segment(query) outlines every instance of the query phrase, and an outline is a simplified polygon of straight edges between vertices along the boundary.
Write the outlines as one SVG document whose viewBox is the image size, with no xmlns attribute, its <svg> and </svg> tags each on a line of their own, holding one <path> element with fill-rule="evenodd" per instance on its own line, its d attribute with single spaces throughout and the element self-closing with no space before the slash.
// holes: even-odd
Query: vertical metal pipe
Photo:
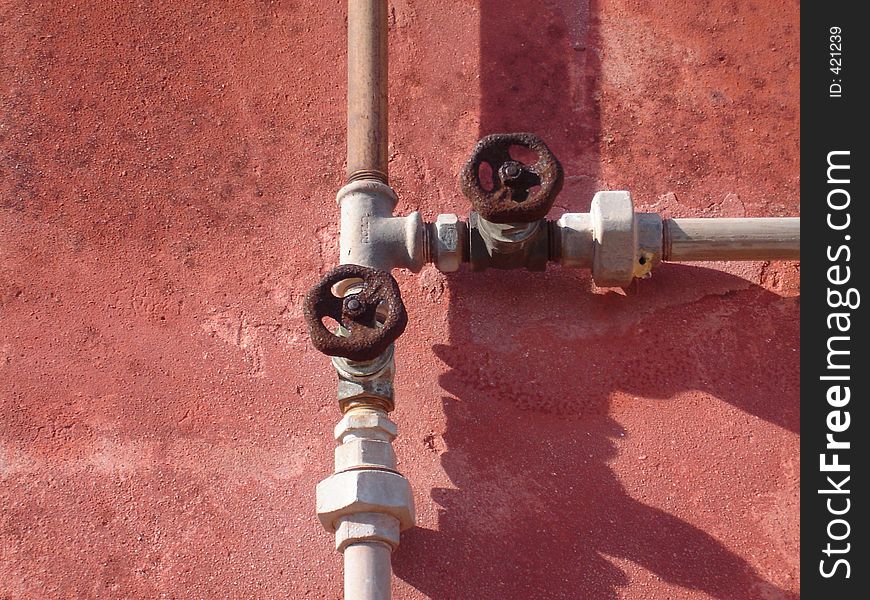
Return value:
<svg viewBox="0 0 870 600">
<path fill-rule="evenodd" d="M 348 80 L 347 121 L 347 182 L 367 179 L 373 179 L 388 183 L 388 83 L 387 0 L 348 0 Z M 381 542 L 362 542 L 348 545 L 344 550 L 344 600 L 391 600 L 391 547 Z"/>
<path fill-rule="evenodd" d="M 348 0 L 348 70 L 347 181 L 362 179 L 377 179 L 386 183 L 388 174 L 387 155 L 388 133 L 388 106 L 387 102 L 388 86 L 387 0 Z"/>
<path fill-rule="evenodd" d="M 344 551 L 344 600 L 391 600 L 391 549 L 385 544 L 378 542 L 364 542 L 350 545 Z"/>
</svg>

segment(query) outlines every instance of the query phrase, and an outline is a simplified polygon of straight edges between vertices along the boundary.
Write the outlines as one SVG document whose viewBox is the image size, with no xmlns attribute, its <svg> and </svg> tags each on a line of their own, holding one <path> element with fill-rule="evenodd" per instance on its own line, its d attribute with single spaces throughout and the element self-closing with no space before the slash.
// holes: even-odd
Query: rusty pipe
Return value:
<svg viewBox="0 0 870 600">
<path fill-rule="evenodd" d="M 787 260 L 800 260 L 800 219 L 796 217 L 784 218 L 686 218 L 664 219 L 663 226 L 662 260 L 667 261 Z"/>
<path fill-rule="evenodd" d="M 348 0 L 348 77 L 347 102 L 347 182 L 363 179 L 375 179 L 386 183 L 388 179 L 388 105 L 387 101 L 388 83 L 387 0 Z"/>
</svg>

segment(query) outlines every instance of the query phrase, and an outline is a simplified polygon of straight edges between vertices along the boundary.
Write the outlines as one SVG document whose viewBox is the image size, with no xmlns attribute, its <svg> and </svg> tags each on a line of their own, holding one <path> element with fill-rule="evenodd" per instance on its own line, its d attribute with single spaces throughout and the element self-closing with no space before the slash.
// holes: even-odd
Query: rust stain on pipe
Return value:
<svg viewBox="0 0 870 600">
<path fill-rule="evenodd" d="M 388 82 L 387 0 L 348 0 L 348 73 L 347 106 L 347 182 L 363 179 L 377 179 L 386 183 L 388 179 L 387 151 L 388 135 L 388 106 L 387 102 Z"/>
</svg>

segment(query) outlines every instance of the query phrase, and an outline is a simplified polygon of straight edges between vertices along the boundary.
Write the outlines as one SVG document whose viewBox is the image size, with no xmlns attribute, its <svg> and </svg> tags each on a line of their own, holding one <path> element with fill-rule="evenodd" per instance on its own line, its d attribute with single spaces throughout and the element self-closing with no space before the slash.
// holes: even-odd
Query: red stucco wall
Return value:
<svg viewBox="0 0 870 600">
<path fill-rule="evenodd" d="M 336 410 L 334 375 L 326 360 L 309 346 L 300 310 L 301 295 L 338 259 L 335 195 L 344 175 L 344 2 L 51 2 L 4 0 L 0 7 L 0 598 L 335 598 L 340 596 L 341 561 L 314 516 L 314 484 L 330 472 Z M 663 266 L 629 295 L 593 289 L 588 272 L 566 271 L 397 274 L 412 321 L 398 345 L 397 452 L 415 491 L 420 527 L 406 534 L 394 560 L 396 598 L 660 598 L 777 599 L 798 597 L 799 267 L 794 263 Z M 489 0 L 391 1 L 391 175 L 403 211 L 468 213 L 455 178 L 474 141 L 484 133 L 530 129 L 543 137 L 564 163 L 568 180 L 552 214 L 588 208 L 594 190 L 630 189 L 639 207 L 673 216 L 778 216 L 799 214 L 798 3 L 769 1 Z"/>
</svg>

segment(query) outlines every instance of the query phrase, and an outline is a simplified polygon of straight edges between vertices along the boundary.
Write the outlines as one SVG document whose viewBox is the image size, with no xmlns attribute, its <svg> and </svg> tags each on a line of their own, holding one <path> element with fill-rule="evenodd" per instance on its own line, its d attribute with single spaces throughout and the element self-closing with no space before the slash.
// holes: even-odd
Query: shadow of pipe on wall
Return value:
<svg viewBox="0 0 870 600">
<path fill-rule="evenodd" d="M 419 528 L 407 532 L 393 562 L 396 574 L 432 599 L 480 598 L 617 598 L 628 577 L 609 557 L 635 562 L 667 582 L 725 600 L 797 598 L 767 582 L 746 562 L 705 531 L 630 496 L 608 464 L 618 454 L 617 440 L 628 434 L 609 414 L 612 393 L 621 392 L 665 401 L 687 390 L 699 390 L 793 432 L 799 431 L 798 387 L 799 299 L 781 297 L 737 277 L 710 269 L 666 264 L 633 294 L 592 294 L 588 273 L 552 268 L 545 273 L 512 272 L 458 273 L 450 276 L 450 345 L 434 347 L 435 354 L 451 369 L 440 378 L 447 424 L 442 465 L 456 489 L 434 489 L 431 494 L 440 507 L 438 532 Z M 588 0 L 547 2 L 533 9 L 518 0 L 481 0 L 481 134 L 527 130 L 539 134 L 561 159 L 569 176 L 556 208 L 573 211 L 584 210 L 596 189 L 600 129 L 596 96 L 598 71 L 596 24 Z"/>
<path fill-rule="evenodd" d="M 431 598 L 618 598 L 617 589 L 628 584 L 625 573 L 605 557 L 632 560 L 666 581 L 725 600 L 782 599 L 798 597 L 765 581 L 749 564 L 701 529 L 630 496 L 608 464 L 617 456 L 618 441 L 629 434 L 609 415 L 611 394 L 618 392 L 665 401 L 685 391 L 698 390 L 793 432 L 799 429 L 798 388 L 799 299 L 781 297 L 735 276 L 710 269 L 667 264 L 637 295 L 590 294 L 588 275 L 554 268 L 543 275 L 518 272 L 459 274 L 451 279 L 450 345 L 435 346 L 434 353 L 451 368 L 440 380 L 447 423 L 441 462 L 455 489 L 434 489 L 431 494 L 440 507 L 438 532 L 417 528 L 406 533 L 395 559 L 395 573 Z M 662 423 L 662 435 L 679 438 Z"/>
</svg>

